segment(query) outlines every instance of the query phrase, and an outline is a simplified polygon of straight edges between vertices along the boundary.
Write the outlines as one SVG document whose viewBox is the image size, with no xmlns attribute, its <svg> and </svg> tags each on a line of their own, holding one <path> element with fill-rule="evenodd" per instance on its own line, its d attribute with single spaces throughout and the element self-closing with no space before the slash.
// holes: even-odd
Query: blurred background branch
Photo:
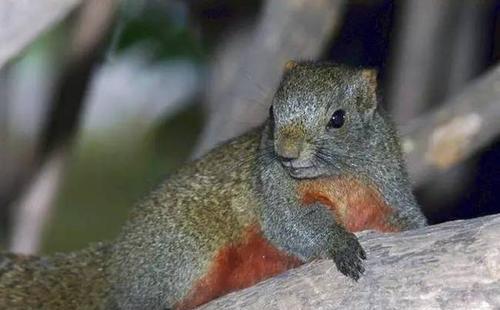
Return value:
<svg viewBox="0 0 500 310">
<path fill-rule="evenodd" d="M 431 180 L 444 171 L 461 164 L 467 159 L 492 143 L 500 134 L 500 67 L 497 66 L 455 96 L 451 98 L 429 113 L 414 120 L 401 130 L 404 137 L 403 145 L 406 152 L 409 171 L 415 185 L 420 185 Z"/>
<path fill-rule="evenodd" d="M 64 175 L 64 168 L 70 154 L 73 139 L 77 131 L 85 97 L 93 72 L 100 59 L 112 28 L 111 26 L 117 3 L 112 0 L 89 0 L 81 7 L 75 23 L 68 53 L 64 58 L 63 71 L 54 89 L 53 101 L 48 112 L 46 124 L 42 130 L 39 148 L 33 171 L 28 174 L 29 180 L 26 187 L 19 195 L 14 195 L 12 230 L 10 234 L 10 250 L 19 253 L 32 254 L 39 250 L 43 227 L 50 215 Z"/>
<path fill-rule="evenodd" d="M 392 54 L 387 91 L 387 102 L 397 122 L 404 127 L 410 121 L 435 108 L 448 97 L 461 89 L 471 79 L 479 74 L 484 67 L 484 62 L 488 53 L 488 30 L 491 13 L 494 9 L 495 1 L 456 1 L 409 0 L 398 2 L 395 11 L 399 13 L 395 20 L 397 25 Z M 469 162 L 446 169 L 423 182 L 416 176 L 415 184 L 419 184 L 419 198 L 423 205 L 433 204 L 432 212 L 439 213 L 450 205 L 456 205 L 471 185 L 468 181 L 474 167 L 473 158 Z"/>
<path fill-rule="evenodd" d="M 205 128 L 201 135 L 195 156 L 203 153 L 217 144 L 260 124 L 267 114 L 269 103 L 275 89 L 280 80 L 282 69 L 288 59 L 316 59 L 324 49 L 325 45 L 334 35 L 337 27 L 340 23 L 345 0 L 269 0 L 264 3 L 261 15 L 254 27 L 242 33 L 233 33 L 229 40 L 216 53 L 206 95 L 208 114 Z"/>
<path fill-rule="evenodd" d="M 83 0 L 40 0 L 36 1 L 24 0 L 7 0 L 0 2 L 0 68 L 2 68 L 7 61 L 16 56 L 34 40 L 56 23 L 60 21 L 76 7 Z"/>
</svg>

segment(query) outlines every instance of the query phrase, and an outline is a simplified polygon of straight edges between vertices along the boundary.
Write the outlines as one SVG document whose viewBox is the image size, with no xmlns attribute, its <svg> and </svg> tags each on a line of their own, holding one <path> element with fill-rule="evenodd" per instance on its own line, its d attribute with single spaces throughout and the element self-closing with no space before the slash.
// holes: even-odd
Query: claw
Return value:
<svg viewBox="0 0 500 310">
<path fill-rule="evenodd" d="M 366 258 L 366 254 L 364 250 L 358 242 L 357 239 L 353 238 L 344 247 L 335 249 L 333 253 L 332 257 L 336 265 L 338 270 L 346 276 L 351 278 L 357 282 L 365 270 L 363 262 Z"/>
<path fill-rule="evenodd" d="M 360 258 L 363 258 L 361 259 L 366 260 L 367 256 L 366 257 L 366 253 L 363 248 L 361 248 L 360 255 L 359 254 Z"/>
</svg>

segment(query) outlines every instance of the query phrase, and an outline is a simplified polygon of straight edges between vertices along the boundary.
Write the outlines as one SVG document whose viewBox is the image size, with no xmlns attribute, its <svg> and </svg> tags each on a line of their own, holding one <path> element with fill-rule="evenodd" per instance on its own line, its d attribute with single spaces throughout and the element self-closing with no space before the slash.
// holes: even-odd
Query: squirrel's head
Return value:
<svg viewBox="0 0 500 310">
<path fill-rule="evenodd" d="M 371 123 L 377 108 L 376 84 L 376 71 L 368 69 L 355 69 L 339 65 L 320 63 L 299 63 L 291 61 L 286 64 L 282 81 L 274 97 L 270 111 L 270 127 L 272 132 L 274 152 L 283 165 L 290 173 L 293 178 L 312 178 L 340 171 L 357 164 L 362 164 L 360 160 L 367 157 L 366 151 L 369 151 Z"/>
</svg>

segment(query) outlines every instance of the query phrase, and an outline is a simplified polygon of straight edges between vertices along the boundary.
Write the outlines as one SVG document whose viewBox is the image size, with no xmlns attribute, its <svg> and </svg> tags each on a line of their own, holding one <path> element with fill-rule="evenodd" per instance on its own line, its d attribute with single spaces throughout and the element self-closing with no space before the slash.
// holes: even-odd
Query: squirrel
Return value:
<svg viewBox="0 0 500 310">
<path fill-rule="evenodd" d="M 71 305 L 84 308 L 127 309 L 191 309 L 232 291 L 241 289 L 315 259 L 331 259 L 341 273 L 357 281 L 364 271 L 363 262 L 366 256 L 354 233 L 366 229 L 393 232 L 422 227 L 427 223 L 412 193 L 397 134 L 391 121 L 378 105 L 376 70 L 359 69 L 328 63 L 291 61 L 286 64 L 281 82 L 272 100 L 269 116 L 263 125 L 214 149 L 201 158 L 186 165 L 170 176 L 134 208 L 120 235 L 112 242 L 97 245 L 76 253 L 44 258 L 15 256 L 11 254 L 0 256 L 0 305 L 19 306 L 31 305 L 55 308 Z"/>
</svg>

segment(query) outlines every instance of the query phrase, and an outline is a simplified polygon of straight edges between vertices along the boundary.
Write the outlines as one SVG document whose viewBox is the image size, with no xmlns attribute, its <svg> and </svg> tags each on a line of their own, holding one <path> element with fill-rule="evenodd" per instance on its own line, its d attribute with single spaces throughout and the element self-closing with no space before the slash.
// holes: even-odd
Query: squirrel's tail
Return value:
<svg viewBox="0 0 500 310">
<path fill-rule="evenodd" d="M 66 254 L 57 254 L 53 256 L 29 256 L 6 253 L 0 253 L 0 309 L 26 309 L 30 308 L 57 309 L 89 308 L 98 309 L 103 305 L 109 287 L 106 275 L 106 267 L 111 245 L 105 244 L 97 244 L 86 249 Z"/>
</svg>

